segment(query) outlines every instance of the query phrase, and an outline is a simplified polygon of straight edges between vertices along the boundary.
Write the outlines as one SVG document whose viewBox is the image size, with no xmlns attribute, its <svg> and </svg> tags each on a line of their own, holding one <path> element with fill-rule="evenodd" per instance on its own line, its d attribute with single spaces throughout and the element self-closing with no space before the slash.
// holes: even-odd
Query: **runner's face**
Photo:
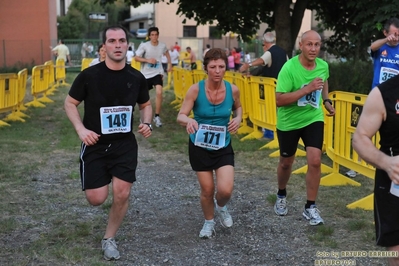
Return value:
<svg viewBox="0 0 399 266">
<path fill-rule="evenodd" d="M 302 52 L 303 57 L 307 60 L 310 61 L 314 61 L 319 54 L 320 52 L 321 45 L 321 41 L 320 37 L 317 33 L 313 32 L 309 32 L 302 40 L 300 43 L 300 48 Z"/>
<path fill-rule="evenodd" d="M 113 61 L 118 62 L 124 61 L 127 53 L 128 45 L 125 32 L 123 30 L 119 29 L 113 30 L 114 29 L 109 29 L 106 33 L 106 39 L 105 48 L 107 57 Z"/>
<path fill-rule="evenodd" d="M 226 65 L 224 60 L 222 59 L 216 59 L 218 60 L 213 60 L 209 61 L 208 66 L 207 64 L 208 79 L 213 80 L 211 81 L 217 82 L 223 80 L 224 75 L 226 71 Z"/>
<path fill-rule="evenodd" d="M 157 42 L 159 37 L 159 33 L 155 31 L 151 31 L 153 32 L 150 32 L 149 37 L 151 42 Z"/>
</svg>

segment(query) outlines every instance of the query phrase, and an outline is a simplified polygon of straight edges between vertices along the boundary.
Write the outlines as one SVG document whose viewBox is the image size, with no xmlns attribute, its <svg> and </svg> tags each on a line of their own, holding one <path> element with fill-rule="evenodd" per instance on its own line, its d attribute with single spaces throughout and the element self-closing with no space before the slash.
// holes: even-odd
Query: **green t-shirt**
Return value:
<svg viewBox="0 0 399 266">
<path fill-rule="evenodd" d="M 324 121 L 323 107 L 321 90 L 310 93 L 293 103 L 285 106 L 278 107 L 277 114 L 277 129 L 284 131 L 288 131 L 302 128 L 317 121 Z M 329 70 L 327 62 L 319 58 L 315 58 L 316 66 L 313 70 L 306 70 L 301 64 L 299 60 L 299 56 L 295 56 L 284 64 L 278 76 L 276 90 L 276 92 L 285 93 L 293 92 L 298 90 L 305 86 L 318 77 L 322 78 L 325 82 L 329 77 Z"/>
</svg>

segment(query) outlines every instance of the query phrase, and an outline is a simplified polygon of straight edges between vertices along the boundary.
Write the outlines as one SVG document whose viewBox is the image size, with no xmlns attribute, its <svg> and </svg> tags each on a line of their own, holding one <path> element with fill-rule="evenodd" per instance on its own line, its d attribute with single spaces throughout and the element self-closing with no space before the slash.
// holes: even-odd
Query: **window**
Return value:
<svg viewBox="0 0 399 266">
<path fill-rule="evenodd" d="M 183 26 L 183 37 L 197 37 L 196 26 Z"/>
<path fill-rule="evenodd" d="M 209 26 L 209 38 L 212 39 L 222 39 L 222 33 L 220 29 L 218 27 L 214 26 Z"/>
</svg>

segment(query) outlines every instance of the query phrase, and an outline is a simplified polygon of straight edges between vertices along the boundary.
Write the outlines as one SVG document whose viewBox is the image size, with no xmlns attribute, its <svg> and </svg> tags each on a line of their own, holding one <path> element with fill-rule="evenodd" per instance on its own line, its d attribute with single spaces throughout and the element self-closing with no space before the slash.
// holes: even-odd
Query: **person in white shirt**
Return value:
<svg viewBox="0 0 399 266">
<path fill-rule="evenodd" d="M 127 65 L 128 64 L 130 65 L 132 60 L 134 56 L 134 54 L 133 50 L 131 46 L 129 46 L 126 56 Z"/>
<path fill-rule="evenodd" d="M 156 88 L 155 115 L 153 120 L 155 123 L 156 127 L 162 127 L 162 123 L 160 117 L 161 108 L 162 104 L 163 77 L 164 73 L 162 66 L 162 55 L 166 56 L 168 65 L 167 72 L 170 72 L 172 69 L 171 59 L 167 47 L 165 43 L 159 41 L 159 29 L 156 27 L 151 27 L 148 31 L 148 37 L 151 40 L 140 44 L 136 52 L 135 60 L 142 63 L 141 66 L 141 71 L 147 80 L 147 82 L 149 89 Z"/>
</svg>

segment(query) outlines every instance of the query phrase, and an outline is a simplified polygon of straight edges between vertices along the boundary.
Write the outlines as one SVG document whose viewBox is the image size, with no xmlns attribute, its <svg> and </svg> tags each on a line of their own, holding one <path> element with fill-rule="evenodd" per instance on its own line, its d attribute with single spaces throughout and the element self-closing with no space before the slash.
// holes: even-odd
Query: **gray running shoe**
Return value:
<svg viewBox="0 0 399 266">
<path fill-rule="evenodd" d="M 277 196 L 277 199 L 275 203 L 274 208 L 275 214 L 280 216 L 284 216 L 288 213 L 286 197 L 281 198 Z"/>
<path fill-rule="evenodd" d="M 202 238 L 207 239 L 213 237 L 216 233 L 214 229 L 215 223 L 216 222 L 210 221 L 205 221 L 205 222 L 202 229 L 199 234 L 199 237 Z"/>
<path fill-rule="evenodd" d="M 311 207 L 307 209 L 304 209 L 303 213 L 303 217 L 308 220 L 309 220 L 310 225 L 315 225 L 324 224 L 324 220 L 322 219 L 320 215 L 320 211 L 317 209 L 316 205 L 311 205 Z"/>
<path fill-rule="evenodd" d="M 154 116 L 153 122 L 155 123 L 156 127 L 162 127 L 162 123 L 160 118 L 161 117 L 157 116 L 155 118 Z"/>
<path fill-rule="evenodd" d="M 120 257 L 119 251 L 117 249 L 117 245 L 114 238 L 107 238 L 109 239 L 104 239 L 101 241 L 102 247 L 102 249 L 104 253 L 104 259 L 109 261 L 110 260 L 118 260 Z"/>
<path fill-rule="evenodd" d="M 228 228 L 232 226 L 233 225 L 233 221 L 232 218 L 227 209 L 227 208 L 226 204 L 224 207 L 220 208 L 218 207 L 216 199 L 214 201 L 215 206 L 215 210 L 218 212 L 221 217 L 220 216 L 220 221 L 223 227 Z"/>
</svg>

